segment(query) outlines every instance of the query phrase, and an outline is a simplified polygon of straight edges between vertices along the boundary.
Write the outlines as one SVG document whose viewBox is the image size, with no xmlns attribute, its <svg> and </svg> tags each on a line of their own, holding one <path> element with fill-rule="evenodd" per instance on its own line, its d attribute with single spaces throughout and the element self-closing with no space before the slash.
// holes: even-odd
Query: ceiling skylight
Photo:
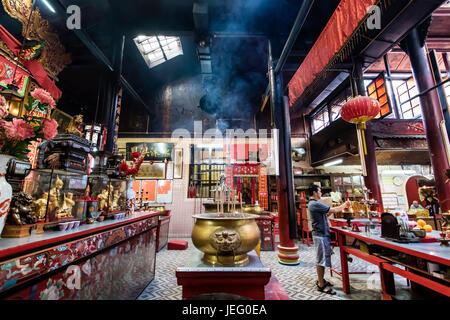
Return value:
<svg viewBox="0 0 450 320">
<path fill-rule="evenodd" d="M 156 66 L 179 55 L 183 54 L 180 38 L 179 37 L 163 36 L 139 36 L 133 39 L 137 46 L 148 66 L 151 68 Z"/>
</svg>

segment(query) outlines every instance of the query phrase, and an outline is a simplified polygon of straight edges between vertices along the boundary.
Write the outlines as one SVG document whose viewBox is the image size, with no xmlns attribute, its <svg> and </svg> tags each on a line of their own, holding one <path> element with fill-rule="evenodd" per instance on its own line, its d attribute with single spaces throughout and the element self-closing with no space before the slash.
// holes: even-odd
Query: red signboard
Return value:
<svg viewBox="0 0 450 320">
<path fill-rule="evenodd" d="M 268 210 L 268 197 L 267 176 L 267 169 L 265 166 L 261 166 L 259 172 L 259 205 L 266 210 Z"/>
</svg>

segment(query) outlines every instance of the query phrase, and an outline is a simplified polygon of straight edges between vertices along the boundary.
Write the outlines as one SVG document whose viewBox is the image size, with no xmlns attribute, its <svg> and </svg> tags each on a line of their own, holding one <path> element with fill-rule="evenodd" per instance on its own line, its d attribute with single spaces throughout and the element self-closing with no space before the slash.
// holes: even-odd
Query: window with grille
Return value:
<svg viewBox="0 0 450 320">
<path fill-rule="evenodd" d="M 200 198 L 214 198 L 214 191 L 219 180 L 222 175 L 225 174 L 225 156 L 223 147 L 199 147 L 191 144 L 191 160 L 189 168 L 190 186 L 195 186 L 196 190 L 196 194 L 195 197 Z"/>
<path fill-rule="evenodd" d="M 383 72 L 378 75 L 376 79 L 371 82 L 367 87 L 367 94 L 378 101 L 380 105 L 380 113 L 374 118 L 378 119 L 386 117 L 392 113 L 392 109 L 391 104 L 387 90 L 386 84 L 386 80 L 384 72 Z"/>
<path fill-rule="evenodd" d="M 400 110 L 403 119 L 412 119 L 416 118 L 421 117 L 421 109 L 419 96 L 411 100 L 411 98 L 415 96 L 419 93 L 416 86 L 414 79 L 412 77 L 405 81 L 394 81 L 394 84 L 398 83 L 397 84 L 396 88 L 400 104 Z"/>
<path fill-rule="evenodd" d="M 351 88 L 347 87 L 329 103 L 330 107 L 331 117 L 331 121 L 335 121 L 341 117 L 340 112 L 341 109 L 345 104 L 347 102 L 352 98 Z"/>
<path fill-rule="evenodd" d="M 134 39 L 135 43 L 150 69 L 179 55 L 182 55 L 183 53 L 181 42 L 179 37 L 163 36 L 139 36 Z"/>
<path fill-rule="evenodd" d="M 312 133 L 314 134 L 325 128 L 330 123 L 329 118 L 328 108 L 326 107 L 321 111 L 319 112 L 312 117 Z"/>
</svg>

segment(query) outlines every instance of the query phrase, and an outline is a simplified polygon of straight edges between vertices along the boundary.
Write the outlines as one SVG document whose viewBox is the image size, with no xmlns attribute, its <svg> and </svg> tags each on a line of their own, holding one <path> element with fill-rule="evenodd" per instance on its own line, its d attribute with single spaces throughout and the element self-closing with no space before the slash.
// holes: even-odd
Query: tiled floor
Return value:
<svg viewBox="0 0 450 320">
<path fill-rule="evenodd" d="M 288 266 L 278 263 L 276 251 L 261 251 L 261 259 L 263 264 L 271 268 L 273 274 L 277 279 L 291 300 L 380 300 L 381 296 L 378 273 L 359 275 L 350 275 L 352 294 L 346 296 L 342 291 L 342 282 L 337 274 L 332 277 L 327 269 L 326 279 L 333 283 L 338 294 L 334 296 L 318 292 L 315 287 L 316 275 L 314 259 L 314 247 L 298 243 L 301 263 L 296 266 Z M 196 249 L 193 245 L 191 239 L 183 239 L 189 242 L 188 250 L 170 250 L 166 247 L 157 253 L 155 278 L 138 298 L 140 300 L 181 300 L 181 286 L 177 285 L 175 273 L 176 268 L 183 265 Z M 368 272 L 377 271 L 376 267 L 360 259 L 353 257 L 353 262 L 349 264 L 350 271 L 363 271 Z M 396 276 L 397 298 L 406 299 L 410 298 L 405 279 Z M 334 248 L 336 253 L 332 255 L 332 265 L 339 269 L 340 263 L 338 248 Z"/>
</svg>

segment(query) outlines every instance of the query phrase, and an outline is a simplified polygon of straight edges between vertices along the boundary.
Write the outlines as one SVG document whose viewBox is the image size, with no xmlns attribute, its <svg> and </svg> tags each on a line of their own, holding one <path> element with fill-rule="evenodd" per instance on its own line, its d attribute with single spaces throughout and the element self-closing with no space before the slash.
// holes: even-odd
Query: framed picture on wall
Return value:
<svg viewBox="0 0 450 320">
<path fill-rule="evenodd" d="M 176 179 L 182 179 L 183 171 L 183 149 L 179 148 L 181 149 L 175 149 L 174 160 L 174 171 L 173 178 Z"/>
<path fill-rule="evenodd" d="M 168 162 L 166 166 L 166 178 L 164 179 L 173 179 L 174 169 L 174 163 L 172 162 Z"/>
<path fill-rule="evenodd" d="M 126 143 L 126 159 L 131 161 L 131 152 L 140 152 L 143 157 L 144 157 L 144 161 L 160 161 L 162 162 L 166 160 L 168 161 L 172 160 L 172 154 L 174 143 L 163 143 L 151 142 L 149 143 Z"/>
<path fill-rule="evenodd" d="M 60 133 L 64 133 L 67 128 L 69 124 L 73 118 L 72 116 L 56 108 L 52 111 L 51 118 L 54 119 L 58 124 L 58 132 Z"/>
<path fill-rule="evenodd" d="M 154 163 L 152 164 L 148 163 L 148 164 L 144 163 L 141 167 L 137 176 L 137 178 L 154 179 L 165 179 L 166 177 L 166 164 L 162 162 L 160 163 Z"/>
</svg>

